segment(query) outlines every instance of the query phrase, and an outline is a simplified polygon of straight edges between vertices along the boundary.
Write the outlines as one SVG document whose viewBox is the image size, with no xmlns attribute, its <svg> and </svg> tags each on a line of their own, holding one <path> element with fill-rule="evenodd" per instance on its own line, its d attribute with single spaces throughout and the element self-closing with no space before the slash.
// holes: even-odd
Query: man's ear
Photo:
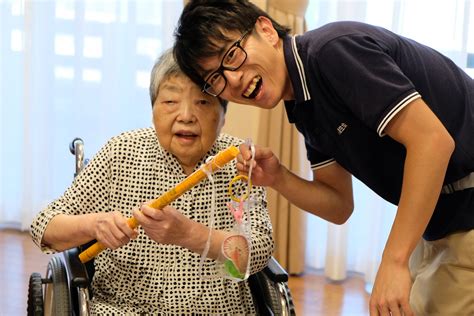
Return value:
<svg viewBox="0 0 474 316">
<path fill-rule="evenodd" d="M 279 41 L 279 37 L 277 32 L 273 26 L 273 25 L 270 19 L 264 16 L 260 16 L 257 20 L 256 24 L 255 24 L 257 31 L 261 37 L 267 39 L 272 45 L 276 45 Z"/>
</svg>

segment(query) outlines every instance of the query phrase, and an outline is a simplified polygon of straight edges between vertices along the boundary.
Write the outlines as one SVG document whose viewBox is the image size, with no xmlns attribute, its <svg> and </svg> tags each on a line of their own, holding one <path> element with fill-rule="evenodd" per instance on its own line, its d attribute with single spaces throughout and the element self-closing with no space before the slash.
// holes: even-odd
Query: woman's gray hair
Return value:
<svg viewBox="0 0 474 316">
<path fill-rule="evenodd" d="M 173 76 L 179 75 L 186 76 L 177 63 L 174 57 L 172 49 L 167 49 L 156 61 L 152 69 L 150 79 L 149 93 L 152 106 L 152 108 L 154 104 L 158 95 L 160 84 L 169 78 Z M 227 105 L 227 101 L 220 98 L 218 98 L 221 105 L 226 112 Z"/>
<path fill-rule="evenodd" d="M 184 75 L 184 74 L 179 67 L 174 58 L 172 50 L 168 49 L 157 59 L 152 69 L 151 74 L 149 92 L 152 106 L 153 106 L 158 94 L 160 84 L 167 79 L 172 76 L 179 75 Z"/>
</svg>

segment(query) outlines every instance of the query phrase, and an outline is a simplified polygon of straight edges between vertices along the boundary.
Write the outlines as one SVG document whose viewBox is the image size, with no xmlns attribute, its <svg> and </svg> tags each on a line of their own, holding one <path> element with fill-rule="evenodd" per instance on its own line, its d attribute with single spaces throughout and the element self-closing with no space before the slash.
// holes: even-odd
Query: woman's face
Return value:
<svg viewBox="0 0 474 316">
<path fill-rule="evenodd" d="M 160 84 L 158 93 L 153 108 L 153 122 L 158 139 L 162 147 L 176 157 L 182 166 L 186 174 L 190 174 L 196 165 L 211 148 L 220 132 L 225 120 L 224 117 L 224 110 L 217 98 L 213 97 L 201 92 L 200 88 L 184 75 L 176 75 L 166 79 Z"/>
</svg>

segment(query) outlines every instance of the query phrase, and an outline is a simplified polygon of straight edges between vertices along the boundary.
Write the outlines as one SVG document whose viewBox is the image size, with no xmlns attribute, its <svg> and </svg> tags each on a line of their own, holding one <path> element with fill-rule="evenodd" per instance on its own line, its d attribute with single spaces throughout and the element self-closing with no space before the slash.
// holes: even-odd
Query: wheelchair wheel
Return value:
<svg viewBox="0 0 474 316">
<path fill-rule="evenodd" d="M 42 279 L 40 273 L 31 273 L 29 281 L 28 293 L 27 308 L 27 316 L 41 316 L 44 314 L 43 303 L 43 292 Z"/>
<path fill-rule="evenodd" d="M 259 275 L 259 279 L 262 284 L 263 295 L 266 299 L 267 305 L 270 309 L 272 315 L 295 316 L 295 309 L 294 305 L 289 288 L 286 282 L 275 282 L 270 279 L 267 275 L 263 274 Z"/>
<path fill-rule="evenodd" d="M 48 264 L 46 276 L 49 282 L 46 284 L 45 288 L 44 307 L 45 315 L 69 316 L 72 312 L 70 300 L 69 289 L 66 270 L 63 261 L 58 257 L 52 257 Z"/>
<path fill-rule="evenodd" d="M 293 299 L 291 295 L 290 289 L 289 288 L 288 283 L 285 283 L 284 286 L 286 294 L 287 292 L 288 300 L 288 309 L 289 315 L 294 316 L 296 315 L 296 310 Z"/>
<path fill-rule="evenodd" d="M 275 283 L 271 280 L 266 275 L 262 275 L 261 279 L 260 277 L 260 281 L 264 284 L 263 288 L 265 295 L 267 299 L 267 303 L 271 309 L 274 315 L 284 315 L 284 311 L 282 307 L 281 298 L 281 296 L 278 289 L 278 284 Z"/>
</svg>

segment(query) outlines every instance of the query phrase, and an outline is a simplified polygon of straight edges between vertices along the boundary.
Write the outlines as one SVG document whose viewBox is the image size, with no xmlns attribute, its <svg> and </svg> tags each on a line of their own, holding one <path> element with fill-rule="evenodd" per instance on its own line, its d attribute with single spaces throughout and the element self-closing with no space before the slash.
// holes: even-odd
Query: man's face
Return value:
<svg viewBox="0 0 474 316">
<path fill-rule="evenodd" d="M 292 93 L 283 54 L 282 42 L 272 25 L 270 20 L 263 18 L 259 18 L 252 32 L 245 36 L 240 43 L 241 48 L 245 51 L 247 57 L 241 66 L 234 70 L 221 69 L 224 76 L 227 82 L 225 88 L 219 96 L 233 102 L 252 105 L 263 108 L 273 108 L 282 99 L 292 99 Z M 201 76 L 207 81 L 212 75 L 222 64 L 223 58 L 229 58 L 224 53 L 235 44 L 231 43 L 223 50 L 223 55 L 208 58 L 201 61 L 200 65 L 205 71 Z M 243 35 L 235 32 L 226 34 L 237 41 Z"/>
<path fill-rule="evenodd" d="M 181 164 L 187 173 L 193 170 L 195 166 L 204 156 L 210 149 L 214 143 L 224 123 L 224 110 L 217 98 L 208 95 L 200 91 L 201 89 L 189 79 L 183 75 L 179 75 L 168 78 L 164 81 L 160 85 L 157 97 L 153 106 L 153 120 L 157 136 L 160 143 L 163 148 L 173 154 Z"/>
</svg>

